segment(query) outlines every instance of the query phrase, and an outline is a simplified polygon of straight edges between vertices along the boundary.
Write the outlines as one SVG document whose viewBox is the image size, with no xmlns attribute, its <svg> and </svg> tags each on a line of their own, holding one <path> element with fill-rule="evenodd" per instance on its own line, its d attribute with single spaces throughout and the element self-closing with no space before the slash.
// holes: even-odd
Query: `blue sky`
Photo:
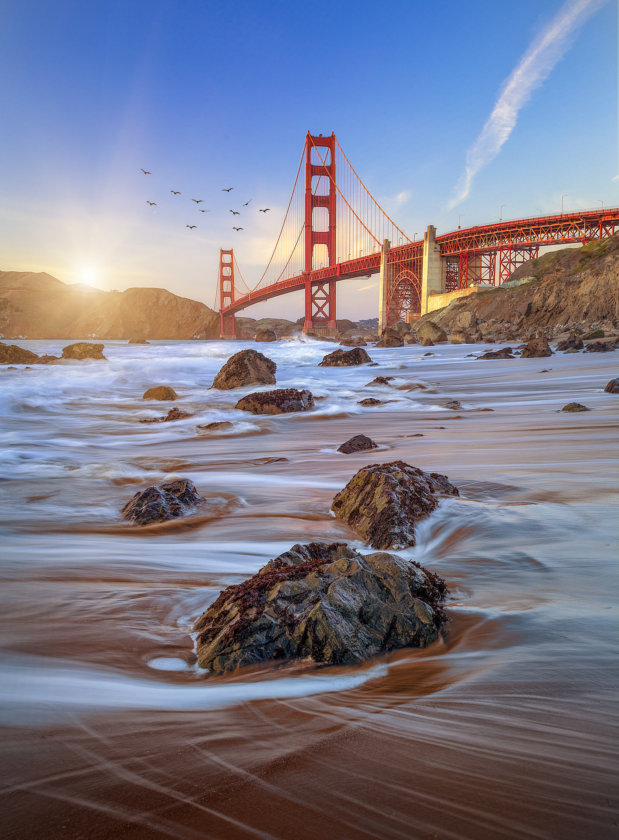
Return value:
<svg viewBox="0 0 619 840">
<path fill-rule="evenodd" d="M 477 174 L 467 198 L 449 210 L 470 149 L 490 115 L 505 82 L 542 31 L 566 4 L 560 1 L 426 2 L 233 2 L 134 0 L 82 3 L 3 0 L 0 34 L 0 269 L 48 271 L 66 282 L 85 280 L 103 289 L 157 285 L 213 304 L 219 248 L 233 246 L 247 280 L 258 279 L 277 236 L 306 133 L 336 133 L 345 152 L 374 195 L 411 238 L 432 222 L 441 232 L 485 222 L 505 218 L 560 211 L 562 196 L 566 210 L 619 203 L 617 112 L 617 3 L 603 1 L 575 33 L 569 48 L 519 112 L 516 125 L 497 156 Z M 378 291 L 367 281 L 352 281 L 338 286 L 339 313 L 343 318 L 375 315 Z M 242 235 L 232 232 L 227 196 L 220 188 L 234 185 L 237 199 L 272 208 L 269 214 L 246 215 Z M 299 296 L 288 296 L 248 311 L 247 315 L 302 315 Z M 210 214 L 199 214 L 190 197 L 203 198 Z"/>
</svg>

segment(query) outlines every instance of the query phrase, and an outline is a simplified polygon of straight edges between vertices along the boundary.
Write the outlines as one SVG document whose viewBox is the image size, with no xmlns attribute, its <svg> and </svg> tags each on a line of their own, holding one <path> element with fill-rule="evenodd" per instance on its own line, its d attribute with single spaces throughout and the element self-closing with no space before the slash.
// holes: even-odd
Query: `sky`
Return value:
<svg viewBox="0 0 619 840">
<path fill-rule="evenodd" d="M 412 240 L 433 223 L 439 232 L 510 218 L 607 206 L 619 206 L 618 75 L 618 4 L 613 0 L 504 0 L 369 2 L 365 0 L 314 0 L 311 4 L 276 0 L 90 0 L 0 0 L 0 270 L 45 271 L 68 283 L 85 282 L 104 290 L 153 285 L 214 305 L 220 248 L 232 248 L 249 286 L 259 279 L 277 238 L 307 133 L 335 134 L 350 161 L 377 200 Z M 378 280 L 362 278 L 338 284 L 338 317 L 363 318 L 378 314 Z M 243 315 L 299 318 L 303 313 L 302 297 L 297 292 L 248 309 Z M 238 233 L 228 209 L 251 199 Z"/>
</svg>

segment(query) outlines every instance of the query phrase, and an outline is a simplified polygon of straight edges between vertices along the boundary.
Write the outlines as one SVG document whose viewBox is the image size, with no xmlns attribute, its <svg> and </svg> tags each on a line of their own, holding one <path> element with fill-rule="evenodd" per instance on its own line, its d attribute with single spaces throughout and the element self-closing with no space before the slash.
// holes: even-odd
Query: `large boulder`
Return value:
<svg viewBox="0 0 619 840">
<path fill-rule="evenodd" d="M 445 342 L 447 341 L 447 336 L 444 330 L 431 320 L 427 320 L 420 323 L 416 329 L 416 333 L 418 341 L 423 344 L 424 340 L 429 339 L 434 343 Z"/>
<path fill-rule="evenodd" d="M 356 347 L 348 351 L 339 349 L 327 354 L 319 364 L 319 366 L 355 366 L 367 363 L 372 361 L 367 352 L 361 347 Z"/>
<path fill-rule="evenodd" d="M 172 401 L 177 400 L 178 397 L 174 389 L 169 386 L 160 385 L 149 388 L 145 391 L 142 397 L 143 400 Z"/>
<path fill-rule="evenodd" d="M 229 390 L 250 385 L 263 384 L 267 385 L 276 383 L 275 375 L 276 363 L 256 350 L 247 349 L 234 354 L 222 367 L 213 381 L 212 388 L 223 390 Z"/>
<path fill-rule="evenodd" d="M 615 378 L 610 380 L 607 384 L 604 389 L 605 392 L 612 393 L 614 394 L 619 393 L 619 378 Z"/>
<path fill-rule="evenodd" d="M 258 342 L 272 342 L 277 340 L 277 336 L 274 330 L 266 328 L 259 328 L 254 336 L 254 340 Z"/>
<path fill-rule="evenodd" d="M 404 342 L 402 334 L 392 327 L 385 329 L 379 341 L 376 345 L 378 347 L 399 347 L 403 346 Z"/>
<path fill-rule="evenodd" d="M 121 514 L 123 518 L 140 525 L 144 525 L 176 518 L 187 513 L 203 500 L 198 493 L 194 484 L 188 479 L 183 478 L 156 486 L 151 486 L 135 494 L 132 498 L 123 508 Z"/>
<path fill-rule="evenodd" d="M 457 488 L 450 484 L 446 476 L 435 473 L 427 473 L 400 460 L 385 464 L 375 464 L 362 468 L 334 498 L 331 509 L 337 518 L 345 522 L 375 549 L 402 548 L 415 545 L 415 523 L 429 515 L 439 504 L 438 494 L 459 495 Z"/>
<path fill-rule="evenodd" d="M 338 447 L 337 451 L 345 454 L 349 454 L 378 448 L 376 443 L 366 436 L 362 434 L 354 436 Z"/>
<path fill-rule="evenodd" d="M 256 414 L 265 414 L 270 415 L 294 412 L 308 411 L 314 408 L 314 398 L 310 391 L 290 388 L 249 394 L 238 401 L 234 408 Z"/>
<path fill-rule="evenodd" d="M 540 337 L 529 340 L 522 350 L 522 358 L 534 358 L 552 356 L 552 351 L 546 338 Z"/>
<path fill-rule="evenodd" d="M 232 672 L 240 667 L 311 657 L 315 662 L 347 665 L 360 663 L 378 654 L 404 647 L 425 648 L 437 639 L 445 618 L 441 605 L 446 592 L 445 581 L 417 564 L 381 551 L 364 556 L 342 544 L 311 543 L 295 546 L 266 565 L 255 575 L 242 583 L 228 587 L 196 622 L 198 665 L 214 673 Z"/>
<path fill-rule="evenodd" d="M 0 364 L 31 364 L 39 362 L 39 356 L 33 352 L 15 345 L 6 345 L 0 341 Z"/>
<path fill-rule="evenodd" d="M 95 344 L 84 342 L 78 342 L 67 346 L 62 351 L 62 358 L 76 360 L 92 359 L 101 360 L 107 359 L 103 354 L 104 345 L 99 343 Z"/>
</svg>

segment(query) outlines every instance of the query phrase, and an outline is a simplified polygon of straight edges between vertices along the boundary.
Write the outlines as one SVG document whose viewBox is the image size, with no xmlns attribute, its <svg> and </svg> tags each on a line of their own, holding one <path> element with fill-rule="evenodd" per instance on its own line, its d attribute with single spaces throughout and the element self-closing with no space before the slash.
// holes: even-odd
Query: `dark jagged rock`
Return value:
<svg viewBox="0 0 619 840">
<path fill-rule="evenodd" d="M 362 434 L 354 436 L 340 446 L 337 451 L 346 454 L 351 454 L 359 451 L 363 451 L 378 448 L 376 443 L 366 436 Z"/>
<path fill-rule="evenodd" d="M 319 364 L 321 366 L 355 366 L 367 363 L 372 361 L 367 352 L 362 347 L 356 347 L 348 351 L 339 349 L 327 354 Z"/>
<path fill-rule="evenodd" d="M 375 464 L 362 468 L 334 498 L 331 508 L 337 518 L 343 520 L 375 549 L 401 548 L 415 545 L 415 523 L 429 515 L 438 505 L 437 494 L 459 495 L 457 488 L 449 483 L 447 477 L 437 473 L 427 473 L 400 460 L 385 464 Z"/>
<path fill-rule="evenodd" d="M 580 336 L 576 335 L 572 335 L 566 339 L 559 341 L 556 347 L 557 351 L 580 350 L 584 348 L 584 344 Z"/>
<path fill-rule="evenodd" d="M 591 409 L 584 405 L 577 402 L 570 402 L 564 406 L 561 410 L 564 412 L 573 412 L 571 413 L 577 412 L 590 411 Z"/>
<path fill-rule="evenodd" d="M 604 389 L 605 392 L 612 393 L 614 394 L 619 393 L 619 377 L 614 379 L 610 380 L 607 384 Z"/>
<path fill-rule="evenodd" d="M 476 358 L 482 360 L 495 359 L 511 359 L 515 358 L 512 352 L 512 347 L 506 347 L 498 350 L 487 351 Z"/>
<path fill-rule="evenodd" d="M 384 330 L 380 339 L 376 345 L 376 347 L 399 347 L 403 346 L 404 342 L 402 334 L 394 328 L 388 328 Z"/>
<path fill-rule="evenodd" d="M 0 364 L 31 364 L 39 362 L 39 356 L 33 352 L 15 345 L 6 345 L 0 341 Z"/>
<path fill-rule="evenodd" d="M 391 376 L 378 376 L 373 380 L 367 383 L 365 387 L 382 386 L 388 386 L 390 382 L 395 378 Z"/>
<path fill-rule="evenodd" d="M 459 400 L 453 399 L 446 399 L 440 401 L 440 405 L 445 408 L 452 410 L 462 410 L 462 406 Z"/>
<path fill-rule="evenodd" d="M 271 561 L 254 576 L 240 584 L 228 587 L 196 622 L 198 665 L 215 673 L 231 672 L 240 667 L 311 657 L 315 662 L 347 665 L 360 663 L 378 654 L 404 647 L 425 648 L 437 639 L 445 618 L 442 605 L 447 586 L 439 576 L 395 555 L 379 552 L 363 556 L 342 544 L 311 543 L 297 546 Z"/>
<path fill-rule="evenodd" d="M 359 401 L 358 400 L 358 404 L 365 407 L 372 407 L 382 405 L 384 404 L 384 401 L 379 400 L 375 398 L 369 397 L 370 398 L 365 398 Z"/>
<path fill-rule="evenodd" d="M 546 338 L 535 338 L 530 340 L 522 349 L 522 358 L 534 358 L 552 356 L 552 351 Z"/>
<path fill-rule="evenodd" d="M 103 354 L 104 345 L 99 343 L 95 344 L 84 342 L 78 342 L 67 346 L 62 351 L 62 358 L 66 359 L 81 360 L 87 359 L 106 360 L 106 358 Z"/>
<path fill-rule="evenodd" d="M 218 430 L 222 431 L 233 427 L 233 423 L 229 421 L 214 421 L 207 424 L 198 425 L 197 428 L 201 430 L 215 431 Z"/>
<path fill-rule="evenodd" d="M 143 338 L 131 338 L 128 340 L 128 344 L 133 344 L 146 345 L 150 344 L 150 342 Z"/>
<path fill-rule="evenodd" d="M 611 342 L 607 342 L 597 341 L 585 345 L 585 352 L 610 352 L 616 349 L 615 345 Z"/>
<path fill-rule="evenodd" d="M 154 423 L 169 422 L 177 420 L 189 418 L 193 414 L 175 407 L 168 412 L 166 416 L 157 418 L 145 418 L 140 420 L 141 423 Z"/>
<path fill-rule="evenodd" d="M 142 398 L 144 400 L 173 401 L 179 399 L 174 389 L 169 386 L 159 385 L 161 386 L 155 386 L 145 391 Z"/>
<path fill-rule="evenodd" d="M 212 388 L 223 390 L 230 390 L 251 385 L 272 384 L 276 383 L 275 375 L 276 363 L 256 350 L 246 349 L 235 354 L 223 365 L 213 381 Z"/>
<path fill-rule="evenodd" d="M 156 486 L 151 486 L 135 494 L 132 498 L 122 509 L 122 517 L 139 525 L 146 525 L 154 522 L 165 521 L 184 515 L 203 500 L 198 493 L 194 484 L 189 479 L 179 479 Z"/>
<path fill-rule="evenodd" d="M 254 340 L 258 342 L 272 342 L 277 340 L 277 335 L 274 330 L 266 328 L 261 328 L 255 333 Z"/>
<path fill-rule="evenodd" d="M 308 411 L 314 408 L 314 398 L 310 391 L 290 388 L 249 394 L 238 401 L 235 408 L 255 414 L 265 414 L 270 415 L 294 412 Z"/>
</svg>

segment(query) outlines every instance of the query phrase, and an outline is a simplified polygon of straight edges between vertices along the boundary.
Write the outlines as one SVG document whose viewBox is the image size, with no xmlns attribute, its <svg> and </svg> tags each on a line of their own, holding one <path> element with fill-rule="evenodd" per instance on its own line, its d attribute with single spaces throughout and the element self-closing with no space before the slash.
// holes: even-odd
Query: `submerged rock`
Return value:
<svg viewBox="0 0 619 840">
<path fill-rule="evenodd" d="M 246 349 L 235 354 L 223 365 L 213 381 L 212 388 L 223 390 L 230 390 L 251 385 L 270 384 L 275 384 L 276 363 L 256 350 Z"/>
<path fill-rule="evenodd" d="M 534 358 L 552 356 L 552 351 L 548 342 L 545 338 L 535 338 L 530 340 L 529 340 L 522 350 L 522 358 Z"/>
<path fill-rule="evenodd" d="M 270 415 L 293 412 L 308 411 L 314 408 L 314 398 L 310 391 L 290 388 L 249 394 L 238 401 L 235 408 L 255 414 L 265 414 Z"/>
<path fill-rule="evenodd" d="M 123 518 L 140 525 L 169 520 L 184 515 L 203 500 L 198 493 L 194 484 L 188 479 L 180 479 L 157 486 L 151 486 L 135 494 L 132 498 L 123 508 L 121 513 Z"/>
<path fill-rule="evenodd" d="M 229 421 L 214 421 L 206 424 L 198 425 L 197 428 L 201 430 L 215 431 L 219 430 L 221 431 L 229 429 L 233 427 L 233 423 Z"/>
<path fill-rule="evenodd" d="M 66 359 L 81 360 L 87 359 L 106 360 L 106 358 L 103 354 L 104 345 L 99 343 L 94 344 L 86 342 L 78 342 L 67 346 L 62 351 L 62 358 Z"/>
<path fill-rule="evenodd" d="M 591 409 L 584 405 L 576 402 L 572 402 L 565 405 L 561 410 L 564 412 L 577 412 L 590 411 Z"/>
<path fill-rule="evenodd" d="M 275 661 L 312 657 L 315 662 L 344 665 L 360 663 L 378 654 L 402 647 L 423 648 L 436 641 L 445 618 L 441 605 L 446 592 L 446 585 L 441 578 L 418 565 L 391 554 L 380 552 L 362 556 L 342 543 L 298 545 L 271 561 L 254 576 L 240 584 L 228 587 L 195 623 L 199 666 L 215 673 L 231 672 L 240 667 Z"/>
<path fill-rule="evenodd" d="M 169 422 L 177 420 L 189 418 L 192 414 L 177 407 L 173 407 L 164 417 L 152 418 L 145 418 L 140 420 L 141 423 L 154 423 Z"/>
<path fill-rule="evenodd" d="M 141 399 L 145 400 L 173 401 L 178 399 L 178 396 L 174 390 L 174 389 L 169 386 L 159 385 L 161 386 L 155 386 L 145 391 Z"/>
<path fill-rule="evenodd" d="M 415 523 L 429 515 L 438 505 L 438 494 L 459 495 L 457 488 L 450 484 L 446 476 L 436 473 L 427 473 L 402 461 L 391 462 L 363 467 L 334 498 L 331 509 L 337 518 L 345 522 L 375 549 L 401 548 L 415 545 Z"/>
<path fill-rule="evenodd" d="M 354 366 L 364 364 L 372 361 L 367 352 L 361 347 L 356 347 L 348 351 L 339 349 L 327 354 L 319 364 L 319 366 Z"/>
<path fill-rule="evenodd" d="M 616 378 L 609 381 L 603 390 L 606 392 L 616 394 L 614 393 L 619 393 L 619 378 Z"/>
<path fill-rule="evenodd" d="M 351 454 L 359 451 L 363 451 L 378 448 L 376 443 L 366 436 L 362 434 L 354 436 L 338 447 L 337 451 L 346 454 Z"/>
<path fill-rule="evenodd" d="M 0 364 L 30 364 L 39 362 L 39 356 L 33 352 L 15 345 L 6 345 L 0 341 Z"/>
</svg>

